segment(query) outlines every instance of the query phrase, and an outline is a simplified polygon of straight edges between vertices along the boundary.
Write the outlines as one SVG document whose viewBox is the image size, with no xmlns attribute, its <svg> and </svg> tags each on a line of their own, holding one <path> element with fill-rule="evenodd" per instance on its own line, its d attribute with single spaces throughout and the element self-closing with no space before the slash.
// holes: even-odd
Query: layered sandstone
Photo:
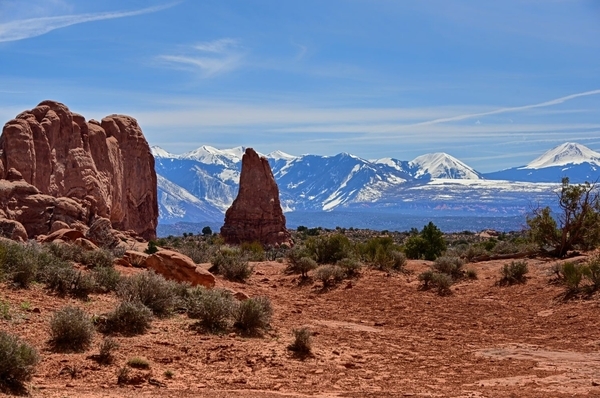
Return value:
<svg viewBox="0 0 600 398">
<path fill-rule="evenodd" d="M 248 148 L 243 156 L 238 195 L 230 208 L 226 212 L 224 225 L 221 229 L 221 234 L 225 242 L 234 244 L 257 241 L 265 245 L 291 244 L 291 236 L 286 228 L 286 222 L 279 199 L 279 191 L 267 159 L 258 155 L 252 148 Z"/>
<path fill-rule="evenodd" d="M 134 118 L 121 115 L 110 115 L 99 122 L 92 120 L 86 121 L 84 117 L 72 112 L 63 104 L 52 101 L 44 101 L 33 109 L 20 114 L 4 126 L 0 140 L 0 218 L 16 221 L 23 225 L 29 238 L 49 233 L 54 223 L 84 230 L 100 224 L 103 229 L 130 231 L 146 239 L 155 239 L 158 216 L 156 175 L 154 168 L 154 158 L 139 126 Z"/>
</svg>

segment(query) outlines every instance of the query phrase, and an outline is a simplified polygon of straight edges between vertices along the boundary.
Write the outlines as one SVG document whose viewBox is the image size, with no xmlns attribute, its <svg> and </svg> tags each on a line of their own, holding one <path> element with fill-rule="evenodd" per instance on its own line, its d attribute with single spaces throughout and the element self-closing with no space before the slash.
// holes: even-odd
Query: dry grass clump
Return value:
<svg viewBox="0 0 600 398">
<path fill-rule="evenodd" d="M 267 329 L 270 325 L 271 318 L 273 313 L 271 302 L 268 297 L 258 297 L 245 300 L 239 303 L 234 313 L 235 317 L 234 318 L 235 321 L 234 326 L 249 334 L 256 334 L 259 330 Z"/>
<path fill-rule="evenodd" d="M 129 301 L 133 302 L 138 301 L 150 309 L 156 315 L 160 317 L 165 317 L 172 314 L 178 299 L 175 289 L 176 283 L 171 281 L 167 281 L 163 276 L 152 271 L 148 271 L 123 279 L 117 288 L 117 295 L 125 301 Z"/>
<path fill-rule="evenodd" d="M 91 344 L 94 334 L 94 327 L 91 320 L 84 311 L 78 308 L 68 306 L 54 313 L 50 321 L 50 333 L 51 337 L 50 342 L 53 348 L 57 351 L 63 352 L 68 351 L 80 352 L 86 350 Z"/>
<path fill-rule="evenodd" d="M 36 366 L 39 361 L 39 356 L 36 349 L 27 343 L 17 337 L 0 330 L 0 391 L 4 390 L 7 392 L 23 390 L 23 383 L 31 378 L 34 372 Z"/>
<path fill-rule="evenodd" d="M 301 328 L 292 330 L 292 335 L 294 336 L 294 340 L 288 347 L 289 350 L 293 351 L 297 354 L 302 356 L 309 355 L 312 349 L 312 333 L 306 326 Z"/>
<path fill-rule="evenodd" d="M 221 275 L 226 279 L 232 281 L 244 282 L 249 278 L 253 271 L 253 267 L 250 266 L 246 254 L 240 249 L 224 246 L 215 254 L 211 262 L 212 264 L 210 271 Z"/>
<path fill-rule="evenodd" d="M 505 264 L 501 270 L 501 278 L 498 283 L 501 285 L 510 285 L 518 283 L 525 283 L 527 273 L 529 272 L 528 265 L 526 261 L 512 261 L 508 264 Z"/>
<path fill-rule="evenodd" d="M 122 301 L 115 309 L 115 310 L 108 314 L 106 321 L 101 330 L 106 333 L 119 333 L 124 335 L 131 336 L 145 333 L 151 327 L 152 311 L 139 301 Z"/>
</svg>

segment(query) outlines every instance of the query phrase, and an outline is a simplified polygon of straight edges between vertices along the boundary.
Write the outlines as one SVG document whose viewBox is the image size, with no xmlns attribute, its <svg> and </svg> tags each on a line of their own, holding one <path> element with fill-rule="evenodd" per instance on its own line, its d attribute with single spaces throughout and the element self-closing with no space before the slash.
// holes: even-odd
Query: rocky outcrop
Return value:
<svg viewBox="0 0 600 398">
<path fill-rule="evenodd" d="M 155 239 L 158 214 L 156 176 L 154 169 L 154 160 L 149 147 L 136 120 L 128 116 L 111 115 L 99 122 L 91 120 L 87 123 L 83 116 L 73 113 L 63 104 L 52 101 L 44 101 L 32 110 L 23 112 L 4 126 L 0 140 L 0 218 L 17 221 L 24 227 L 29 238 L 50 232 L 54 223 L 58 221 L 61 228 L 66 225 L 80 229 L 84 226 L 92 226 L 97 219 L 108 220 L 108 227 L 103 220 L 101 232 L 111 229 L 123 231 L 130 230 L 146 239 Z"/>
<path fill-rule="evenodd" d="M 147 257 L 145 263 L 146 267 L 153 270 L 157 273 L 162 275 L 167 279 L 183 282 L 190 282 L 193 286 L 200 285 L 210 288 L 214 287 L 216 282 L 214 275 L 198 266 L 188 257 L 175 251 L 167 250 L 161 250 Z"/>
<path fill-rule="evenodd" d="M 235 244 L 258 241 L 264 245 L 270 245 L 291 244 L 291 236 L 286 228 L 286 222 L 279 199 L 279 191 L 267 159 L 258 155 L 252 148 L 247 148 L 243 156 L 238 195 L 231 206 L 226 212 L 224 225 L 221 229 L 221 234 L 225 242 Z"/>
</svg>

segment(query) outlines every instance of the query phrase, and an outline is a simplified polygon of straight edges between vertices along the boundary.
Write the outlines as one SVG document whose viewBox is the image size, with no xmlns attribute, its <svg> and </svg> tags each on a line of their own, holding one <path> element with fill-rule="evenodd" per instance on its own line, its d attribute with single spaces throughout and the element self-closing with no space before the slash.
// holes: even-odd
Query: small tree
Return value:
<svg viewBox="0 0 600 398">
<path fill-rule="evenodd" d="M 532 240 L 541 247 L 551 246 L 550 254 L 561 258 L 565 256 L 568 251 L 578 247 L 585 250 L 593 249 L 600 244 L 600 197 L 596 185 L 587 182 L 583 184 L 571 185 L 568 178 L 563 178 L 561 190 L 559 194 L 559 210 L 555 219 L 549 207 L 535 209 L 527 218 L 527 223 L 530 229 L 529 233 Z"/>
<path fill-rule="evenodd" d="M 212 228 L 211 230 L 210 226 L 205 226 L 201 231 L 204 236 L 208 236 L 212 235 Z"/>
<path fill-rule="evenodd" d="M 442 231 L 430 221 L 422 230 L 418 235 L 412 235 L 405 241 L 405 252 L 408 258 L 417 259 L 422 258 L 426 260 L 434 260 L 442 254 L 446 248 L 446 243 L 443 237 Z"/>
</svg>

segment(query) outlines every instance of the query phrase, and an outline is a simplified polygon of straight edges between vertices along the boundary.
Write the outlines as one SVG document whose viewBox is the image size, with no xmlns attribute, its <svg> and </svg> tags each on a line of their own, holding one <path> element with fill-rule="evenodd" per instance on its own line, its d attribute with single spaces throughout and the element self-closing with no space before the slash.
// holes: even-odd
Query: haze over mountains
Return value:
<svg viewBox="0 0 600 398">
<path fill-rule="evenodd" d="M 536 205 L 555 204 L 555 194 L 562 177 L 568 176 L 572 182 L 595 181 L 600 175 L 600 154 L 578 143 L 565 143 L 549 151 L 526 165 L 496 172 L 481 174 L 456 158 L 444 153 L 425 154 L 410 161 L 388 158 L 368 160 L 346 153 L 341 153 L 334 156 L 322 156 L 311 154 L 295 156 L 278 151 L 264 155 L 269 161 L 280 190 L 281 203 L 285 212 L 305 213 L 318 218 L 319 213 L 333 211 L 360 213 L 389 213 L 410 215 L 496 217 L 521 215 Z M 159 193 L 160 223 L 169 224 L 180 222 L 222 222 L 224 213 L 237 194 L 243 147 L 221 150 L 206 145 L 178 156 L 155 146 L 151 148 L 156 160 Z"/>
</svg>

